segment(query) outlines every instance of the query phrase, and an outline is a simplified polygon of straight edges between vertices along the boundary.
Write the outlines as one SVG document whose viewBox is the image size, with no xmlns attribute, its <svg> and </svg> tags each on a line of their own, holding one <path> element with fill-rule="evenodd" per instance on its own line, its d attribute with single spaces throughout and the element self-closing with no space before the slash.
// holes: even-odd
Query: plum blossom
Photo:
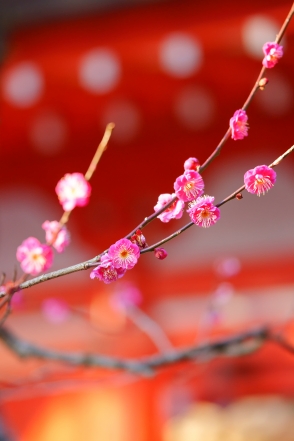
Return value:
<svg viewBox="0 0 294 441">
<path fill-rule="evenodd" d="M 124 238 L 116 242 L 115 244 L 111 245 L 108 251 L 108 255 L 114 267 L 115 268 L 132 269 L 137 262 L 140 256 L 140 248 L 129 240 Z"/>
<path fill-rule="evenodd" d="M 167 251 L 163 248 L 155 248 L 154 251 L 155 257 L 160 260 L 164 260 L 167 256 L 168 255 Z"/>
<path fill-rule="evenodd" d="M 179 176 L 176 180 L 174 184 L 175 193 L 179 199 L 185 202 L 187 201 L 191 201 L 199 196 L 203 194 L 204 185 L 204 181 L 199 173 L 193 170 L 186 170 L 183 175 Z"/>
<path fill-rule="evenodd" d="M 231 138 L 235 140 L 240 140 L 247 136 L 248 136 L 248 127 L 247 120 L 248 122 L 248 117 L 245 110 L 240 109 L 236 111 L 235 112 L 233 116 L 230 120 Z"/>
<path fill-rule="evenodd" d="M 198 198 L 194 201 L 189 204 L 189 208 L 187 211 L 192 221 L 197 225 L 202 227 L 207 228 L 214 224 L 219 220 L 220 216 L 220 210 L 213 204 L 214 200 L 214 197 L 206 195 Z"/>
<path fill-rule="evenodd" d="M 183 211 L 185 206 L 184 202 L 178 199 L 170 206 L 164 212 L 157 216 L 161 221 L 166 223 L 168 222 L 172 219 L 178 219 L 182 217 Z M 162 194 L 159 196 L 157 204 L 154 207 L 155 212 L 159 210 L 165 206 L 167 204 L 176 196 L 175 193 L 173 194 Z"/>
<path fill-rule="evenodd" d="M 112 261 L 109 256 L 107 252 L 106 254 L 105 254 L 101 257 L 100 264 L 91 271 L 90 276 L 91 279 L 97 278 L 98 280 L 102 281 L 107 284 L 111 283 L 124 276 L 126 269 L 119 267 L 121 268 L 115 268 L 113 265 Z"/>
<path fill-rule="evenodd" d="M 63 252 L 66 247 L 70 242 L 70 236 L 68 231 L 66 227 L 64 226 L 61 227 L 59 222 L 57 221 L 51 221 L 51 222 L 47 220 L 42 224 L 42 228 L 45 230 L 46 236 L 45 235 L 47 244 L 52 245 L 59 253 Z"/>
<path fill-rule="evenodd" d="M 53 252 L 50 246 L 40 243 L 39 240 L 33 237 L 29 237 L 28 239 L 24 240 L 20 246 L 17 249 L 16 257 L 19 262 L 22 269 L 26 274 L 36 275 L 48 269 L 52 265 L 53 259 Z"/>
<path fill-rule="evenodd" d="M 198 171 L 200 164 L 198 159 L 194 157 L 191 157 L 187 159 L 184 164 L 184 169 L 187 170 L 191 170 Z"/>
<path fill-rule="evenodd" d="M 91 192 L 91 187 L 88 181 L 84 177 L 81 173 L 73 173 L 71 174 L 66 174 L 57 184 L 55 189 L 60 203 L 65 211 L 70 211 L 77 206 L 84 206 L 88 203 Z"/>
<path fill-rule="evenodd" d="M 274 186 L 276 179 L 276 172 L 271 168 L 265 165 L 261 165 L 249 170 L 245 173 L 244 178 L 245 187 L 247 191 L 253 194 L 257 194 L 259 197 L 262 193 L 264 196 L 265 192 L 266 192 Z"/>
<path fill-rule="evenodd" d="M 263 51 L 265 56 L 263 59 L 262 63 L 264 67 L 269 68 L 273 68 L 278 62 L 281 57 L 282 59 L 283 53 L 283 46 L 279 45 L 278 43 L 272 42 L 268 42 L 263 45 Z"/>
<path fill-rule="evenodd" d="M 135 234 L 131 236 L 131 242 L 136 244 L 140 249 L 144 249 L 144 248 L 148 247 L 148 245 L 146 241 L 145 237 L 140 229 L 136 230 Z"/>
</svg>

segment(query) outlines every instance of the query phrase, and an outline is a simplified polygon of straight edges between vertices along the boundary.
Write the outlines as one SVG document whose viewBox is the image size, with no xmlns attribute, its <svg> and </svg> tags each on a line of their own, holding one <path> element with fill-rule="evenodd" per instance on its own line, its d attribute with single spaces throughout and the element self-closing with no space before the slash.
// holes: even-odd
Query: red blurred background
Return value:
<svg viewBox="0 0 294 441">
<path fill-rule="evenodd" d="M 288 1 L 196 2 L 190 0 L 111 4 L 108 8 L 100 2 L 70 3 L 54 13 L 35 7 L 33 0 L 29 2 L 8 2 L 3 7 L 2 22 L 6 24 L 1 74 L 0 269 L 12 278 L 16 247 L 29 235 L 44 240 L 41 225 L 45 219 L 59 219 L 62 213 L 54 191 L 55 185 L 65 173 L 86 171 L 107 123 L 113 121 L 116 125 L 112 138 L 92 180 L 93 192 L 89 206 L 74 211 L 69 223 L 73 241 L 64 255 L 56 256 L 55 269 L 83 261 L 96 255 L 133 229 L 143 218 L 151 213 L 160 193 L 172 192 L 174 179 L 182 173 L 183 161 L 194 155 L 202 162 L 208 157 L 226 131 L 229 119 L 243 104 L 259 73 L 264 42 L 273 41 L 291 6 Z M 89 273 L 82 272 L 37 286 L 22 294 L 8 323 L 18 336 L 47 347 L 87 351 L 124 357 L 136 357 L 157 351 L 153 342 L 120 311 L 114 311 L 109 300 L 115 291 L 132 282 L 143 294 L 143 310 L 159 323 L 176 346 L 192 344 L 210 337 L 240 331 L 257 324 L 280 325 L 286 323 L 288 339 L 294 338 L 291 326 L 294 305 L 293 158 L 289 156 L 277 169 L 278 179 L 275 187 L 264 199 L 245 194 L 242 201 L 233 201 L 222 208 L 222 221 L 207 231 L 192 228 L 166 246 L 169 258 L 159 262 L 151 255 L 144 255 L 135 269 L 114 287 L 89 280 Z M 294 391 L 293 358 L 270 344 L 257 353 L 246 358 L 220 360 L 207 364 L 180 366 L 162 371 L 156 378 L 138 379 L 128 374 L 104 372 L 100 369 L 78 369 L 28 360 L 20 361 L 1 345 L 1 413 L 12 439 L 29 440 L 105 440 L 123 441 L 197 439 L 248 439 L 249 435 L 236 416 L 238 408 L 244 420 L 259 409 L 270 409 L 264 417 L 269 425 L 271 412 L 284 418 L 281 430 L 291 433 L 286 417 Z M 221 154 L 204 173 L 206 191 L 221 200 L 241 185 L 244 172 L 257 165 L 270 163 L 293 144 L 294 26 L 291 22 L 284 41 L 285 55 L 274 70 L 267 72 L 269 83 L 265 91 L 258 93 L 249 109 L 249 136 L 241 142 L 229 140 Z M 143 231 L 150 245 L 176 230 L 189 219 L 185 218 L 165 224 L 156 221 Z M 47 298 L 59 299 L 71 306 L 70 314 L 58 324 L 42 314 L 42 305 Z M 230 294 L 213 321 L 209 312 L 217 289 Z M 260 436 L 252 439 L 294 439 L 272 429 L 272 438 L 266 438 L 258 425 Z M 209 434 L 209 426 L 217 424 L 220 432 Z M 215 403 L 216 407 L 207 407 L 204 402 Z"/>
</svg>

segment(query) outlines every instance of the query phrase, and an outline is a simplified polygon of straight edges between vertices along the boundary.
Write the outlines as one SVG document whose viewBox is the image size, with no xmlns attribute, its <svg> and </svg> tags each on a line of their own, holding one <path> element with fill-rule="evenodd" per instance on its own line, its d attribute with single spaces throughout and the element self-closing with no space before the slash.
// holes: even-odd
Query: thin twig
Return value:
<svg viewBox="0 0 294 441">
<path fill-rule="evenodd" d="M 87 171 L 84 176 L 85 176 L 85 179 L 89 181 L 95 171 L 101 157 L 105 150 L 107 149 L 108 143 L 115 125 L 114 123 L 108 123 L 106 127 L 104 135 L 91 162 L 89 167 Z"/>
<path fill-rule="evenodd" d="M 103 137 L 99 145 L 98 146 L 94 156 L 84 176 L 87 181 L 89 181 L 94 173 L 102 155 L 107 148 L 109 140 L 111 136 L 112 130 L 114 129 L 115 125 L 114 123 L 109 123 L 106 127 Z M 71 214 L 72 210 L 68 211 L 65 211 L 62 216 L 59 222 L 60 228 L 60 229 L 68 222 L 70 214 Z M 55 233 L 55 238 L 54 236 L 50 244 L 54 243 L 55 240 L 60 230 L 59 230 Z"/>
<path fill-rule="evenodd" d="M 165 333 L 158 323 L 154 321 L 154 320 L 143 311 L 134 305 L 132 307 L 126 308 L 126 315 L 132 320 L 134 324 L 146 334 L 147 334 L 161 353 L 166 353 L 174 350 L 173 346 Z"/>
<path fill-rule="evenodd" d="M 199 173 L 200 172 L 204 171 L 208 166 L 220 153 L 222 148 L 225 143 L 229 138 L 231 133 L 231 129 L 229 128 L 224 136 L 214 151 L 209 157 L 202 165 L 199 169 Z M 243 106 L 241 110 L 246 110 L 251 102 L 256 93 L 260 87 L 259 83 L 263 76 L 267 68 L 263 66 L 261 69 L 256 81 Z M 294 12 L 294 2 L 279 32 L 276 38 L 275 43 L 279 43 L 281 40 L 290 22 Z"/>
</svg>

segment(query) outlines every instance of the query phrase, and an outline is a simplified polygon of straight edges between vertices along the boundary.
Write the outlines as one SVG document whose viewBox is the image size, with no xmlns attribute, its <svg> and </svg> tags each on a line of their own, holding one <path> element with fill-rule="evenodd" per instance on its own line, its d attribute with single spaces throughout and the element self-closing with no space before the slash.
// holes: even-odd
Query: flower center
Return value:
<svg viewBox="0 0 294 441">
<path fill-rule="evenodd" d="M 128 256 L 128 251 L 125 249 L 124 249 L 120 251 L 120 256 L 121 258 L 126 259 Z"/>
<path fill-rule="evenodd" d="M 255 177 L 257 185 L 258 184 L 264 184 L 265 182 L 265 177 L 262 175 L 257 174 Z"/>
<path fill-rule="evenodd" d="M 201 215 L 202 218 L 207 218 L 211 217 L 211 212 L 209 210 L 205 208 L 202 212 Z"/>
</svg>

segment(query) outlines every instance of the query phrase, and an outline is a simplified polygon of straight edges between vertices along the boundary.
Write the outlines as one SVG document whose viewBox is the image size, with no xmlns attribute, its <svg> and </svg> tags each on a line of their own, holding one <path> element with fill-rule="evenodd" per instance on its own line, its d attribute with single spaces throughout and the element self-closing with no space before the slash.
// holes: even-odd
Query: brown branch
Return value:
<svg viewBox="0 0 294 441">
<path fill-rule="evenodd" d="M 76 366 L 95 367 L 116 370 L 122 370 L 145 376 L 149 376 L 154 374 L 154 369 L 161 368 L 181 362 L 186 361 L 203 361 L 220 356 L 239 356 L 247 354 L 256 350 L 261 346 L 268 337 L 268 330 L 264 327 L 260 327 L 232 336 L 218 339 L 212 342 L 198 345 L 195 345 L 185 348 L 174 349 L 169 352 L 144 357 L 137 359 L 121 359 L 113 357 L 94 354 L 80 353 L 71 353 L 52 350 L 37 346 L 18 338 L 10 331 L 6 328 L 0 328 L 0 338 L 6 346 L 21 358 L 36 358 L 44 360 L 52 360 Z"/>
<path fill-rule="evenodd" d="M 87 270 L 96 265 L 100 260 L 100 258 L 107 250 L 102 253 L 87 261 L 62 269 L 45 274 L 42 275 L 29 280 L 22 283 L 17 287 L 17 290 L 30 288 L 30 287 L 47 281 L 53 279 L 64 276 L 68 274 L 80 271 Z M 152 251 L 156 248 L 176 237 L 189 228 L 195 224 L 191 222 L 180 229 L 171 235 L 166 238 L 147 248 L 141 250 L 141 254 Z M 294 145 L 290 148 L 269 165 L 270 167 L 274 167 L 278 165 L 284 158 L 294 151 Z M 215 205 L 218 207 L 222 206 L 227 202 L 235 198 L 238 193 L 244 190 L 244 186 L 242 186 L 222 201 Z M 0 298 L 6 296 L 5 292 L 0 292 Z"/>
<path fill-rule="evenodd" d="M 294 346 L 293 346 L 285 339 L 283 335 L 279 334 L 269 333 L 269 339 L 284 349 L 292 354 L 294 354 Z"/>
</svg>

